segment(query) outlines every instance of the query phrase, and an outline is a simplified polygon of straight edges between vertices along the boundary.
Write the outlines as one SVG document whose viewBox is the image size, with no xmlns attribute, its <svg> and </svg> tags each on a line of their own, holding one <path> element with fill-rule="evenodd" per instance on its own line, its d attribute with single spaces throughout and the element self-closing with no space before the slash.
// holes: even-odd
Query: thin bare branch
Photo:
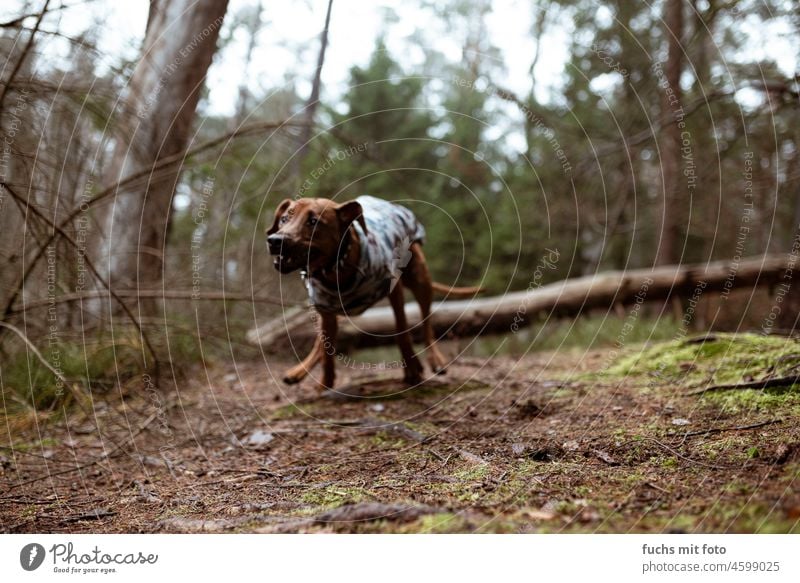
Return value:
<svg viewBox="0 0 800 583">
<path fill-rule="evenodd" d="M 117 192 L 119 188 L 130 185 L 152 174 L 157 170 L 182 161 L 186 159 L 211 149 L 236 138 L 258 133 L 271 129 L 278 129 L 298 125 L 302 125 L 306 122 L 295 122 L 283 121 L 281 122 L 257 123 L 241 127 L 220 137 L 209 140 L 191 149 L 163 158 L 151 166 L 134 173 L 114 184 L 106 188 L 72 211 L 60 222 L 57 229 L 52 232 L 47 240 L 39 249 L 28 264 L 26 269 L 17 282 L 3 311 L 4 318 L 8 317 L 28 276 L 44 255 L 46 249 L 58 237 L 63 233 L 63 228 L 72 223 L 78 215 Z M 0 180 L 0 188 L 9 189 L 9 184 Z"/>
<path fill-rule="evenodd" d="M 114 298 L 134 325 L 139 333 L 148 351 L 152 357 L 157 377 L 158 365 L 158 360 L 157 355 L 153 346 L 138 320 L 131 310 L 119 296 L 111 289 L 109 284 L 100 274 L 90 259 L 84 253 L 83 255 L 86 265 L 93 274 L 108 291 L 109 295 Z M 73 247 L 80 252 L 80 247 L 70 234 L 65 232 L 62 227 L 58 226 L 40 211 L 31 205 L 12 188 L 3 182 L 3 186 L 11 196 L 23 204 L 36 216 L 47 224 Z M 47 248 L 50 244 L 45 244 L 42 248 Z"/>
<path fill-rule="evenodd" d="M 35 25 L 31 32 L 27 43 L 20 57 L 17 61 L 8 78 L 0 89 L 0 111 L 3 111 L 3 104 L 9 89 L 13 84 L 15 78 L 27 57 L 33 45 L 36 34 L 47 11 L 50 0 L 45 0 L 43 8 L 39 14 Z"/>
<path fill-rule="evenodd" d="M 272 298 L 255 296 L 247 293 L 213 292 L 195 292 L 191 290 L 113 290 L 119 298 L 153 298 L 165 300 L 221 301 L 229 301 L 259 303 L 266 303 L 283 306 L 302 304 L 276 300 Z M 45 299 L 25 302 L 20 306 L 13 307 L 11 313 L 15 314 L 55 304 L 77 302 L 91 299 L 108 298 L 108 292 L 104 290 L 95 290 L 93 291 L 64 294 L 51 299 Z"/>
<path fill-rule="evenodd" d="M 66 386 L 69 386 L 68 380 L 46 360 L 36 347 L 19 328 L 7 323 L 0 321 L 0 327 L 7 329 L 14 333 L 23 341 L 42 364 L 62 383 Z"/>
</svg>

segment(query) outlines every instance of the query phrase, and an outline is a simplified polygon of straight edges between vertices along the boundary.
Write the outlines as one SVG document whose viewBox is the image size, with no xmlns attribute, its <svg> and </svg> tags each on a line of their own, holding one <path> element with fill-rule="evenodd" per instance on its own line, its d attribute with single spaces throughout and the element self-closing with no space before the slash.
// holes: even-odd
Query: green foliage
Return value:
<svg viewBox="0 0 800 583">
<path fill-rule="evenodd" d="M 133 374 L 143 371 L 141 347 L 119 339 L 115 344 L 92 344 L 83 345 L 73 342 L 58 342 L 47 347 L 44 356 L 48 362 L 65 380 L 61 381 L 33 352 L 23 349 L 14 352 L 0 362 L 0 393 L 3 405 L 2 416 L 5 422 L 21 429 L 26 428 L 37 419 L 42 420 L 49 417 L 58 418 L 64 407 L 76 399 L 83 400 L 103 395 L 113 387 L 118 379 L 124 382 Z"/>
</svg>

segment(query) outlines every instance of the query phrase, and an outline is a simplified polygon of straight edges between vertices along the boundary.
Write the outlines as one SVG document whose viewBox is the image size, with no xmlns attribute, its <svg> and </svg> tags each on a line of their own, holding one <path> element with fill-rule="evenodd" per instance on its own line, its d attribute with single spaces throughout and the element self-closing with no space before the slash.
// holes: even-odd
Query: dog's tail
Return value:
<svg viewBox="0 0 800 583">
<path fill-rule="evenodd" d="M 484 289 L 476 286 L 468 287 L 453 287 L 435 282 L 432 282 L 433 291 L 439 294 L 452 296 L 455 297 L 471 297 L 484 291 Z"/>
</svg>

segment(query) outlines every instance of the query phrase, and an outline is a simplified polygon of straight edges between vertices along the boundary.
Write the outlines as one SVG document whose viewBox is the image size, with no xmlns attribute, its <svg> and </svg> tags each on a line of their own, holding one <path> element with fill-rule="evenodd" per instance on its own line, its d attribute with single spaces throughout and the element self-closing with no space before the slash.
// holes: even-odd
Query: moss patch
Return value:
<svg viewBox="0 0 800 583">
<path fill-rule="evenodd" d="M 680 381 L 687 384 L 706 382 L 713 384 L 723 384 L 763 378 L 770 373 L 779 376 L 795 368 L 800 362 L 800 344 L 794 339 L 753 334 L 716 334 L 708 340 L 678 340 L 630 350 L 600 374 L 612 378 L 646 377 L 665 382 Z"/>
<path fill-rule="evenodd" d="M 313 507 L 304 512 L 312 515 L 328 509 L 336 508 L 345 504 L 351 504 L 367 500 L 372 498 L 366 490 L 362 488 L 342 486 L 330 486 L 323 488 L 310 490 L 303 494 L 300 499 L 303 503 Z"/>
</svg>

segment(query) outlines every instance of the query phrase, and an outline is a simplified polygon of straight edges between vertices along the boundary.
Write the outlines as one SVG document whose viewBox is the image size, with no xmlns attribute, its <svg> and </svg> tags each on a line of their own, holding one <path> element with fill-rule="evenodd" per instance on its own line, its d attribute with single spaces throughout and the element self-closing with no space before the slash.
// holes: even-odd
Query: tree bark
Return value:
<svg viewBox="0 0 800 583">
<path fill-rule="evenodd" d="M 681 131 L 676 120 L 672 120 L 675 111 L 680 110 L 681 96 L 680 80 L 682 69 L 683 0 L 665 0 L 664 11 L 665 35 L 667 39 L 668 49 L 661 94 L 661 118 L 669 121 L 662 127 L 662 171 L 664 190 L 662 201 L 662 226 L 656 261 L 658 265 L 672 264 L 678 261 L 678 245 L 681 219 L 685 202 L 680 195 Z"/>
<path fill-rule="evenodd" d="M 726 261 L 697 265 L 674 265 L 627 271 L 613 271 L 566 280 L 537 288 L 493 297 L 441 302 L 434 303 L 431 317 L 436 334 L 448 336 L 474 335 L 491 332 L 513 332 L 534 322 L 539 314 L 555 317 L 578 314 L 593 307 L 606 309 L 619 305 L 678 297 L 690 298 L 699 289 L 702 294 L 714 290 L 758 287 L 779 282 L 790 265 L 789 256 L 773 255 L 742 260 L 736 264 Z M 285 312 L 282 316 L 248 332 L 247 342 L 263 346 L 267 349 L 308 344 L 315 334 L 312 315 L 308 309 L 296 308 Z M 343 345 L 372 346 L 394 342 L 395 323 L 390 307 L 372 307 L 359 317 L 341 319 L 337 341 Z M 417 303 L 408 303 L 405 308 L 409 326 L 417 326 L 421 320 Z"/>
<path fill-rule="evenodd" d="M 326 16 L 323 30 L 321 34 L 321 43 L 310 95 L 306 103 L 305 114 L 305 124 L 301 130 L 299 140 L 299 148 L 296 157 L 296 163 L 298 171 L 302 168 L 302 164 L 307 152 L 308 143 L 311 137 L 315 115 L 318 107 L 321 89 L 321 76 L 324 64 L 326 51 L 328 42 L 329 29 L 333 0 L 329 0 L 328 3 Z"/>
<path fill-rule="evenodd" d="M 116 142 L 107 182 L 113 184 L 135 173 L 154 166 L 162 159 L 178 154 L 186 149 L 205 76 L 212 60 L 228 0 L 152 0 L 141 57 L 130 81 L 128 95 L 119 119 L 130 139 Z M 183 164 L 173 164 L 151 173 L 145 185 L 138 184 L 118 189 L 111 204 L 105 208 L 101 221 L 100 262 L 113 288 L 157 287 L 162 277 L 164 247 L 171 217 L 172 200 Z"/>
</svg>

